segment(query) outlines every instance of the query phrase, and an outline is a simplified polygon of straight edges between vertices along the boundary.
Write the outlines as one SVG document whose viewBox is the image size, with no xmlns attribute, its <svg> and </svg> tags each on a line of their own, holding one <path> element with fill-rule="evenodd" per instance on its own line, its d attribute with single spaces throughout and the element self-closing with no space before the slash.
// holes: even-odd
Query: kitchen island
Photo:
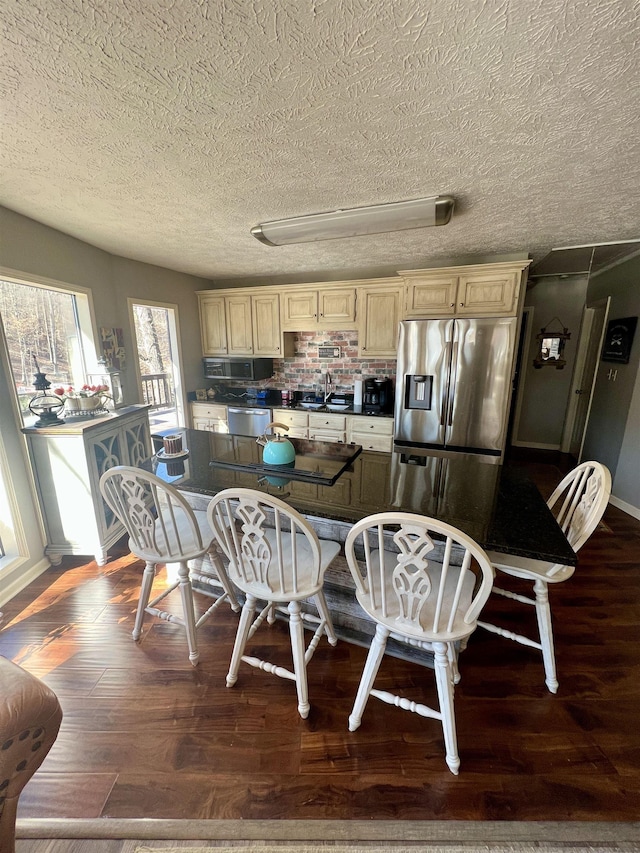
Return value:
<svg viewBox="0 0 640 853">
<path fill-rule="evenodd" d="M 288 479 L 286 471 L 276 470 L 268 477 L 260 470 L 261 448 L 253 438 L 181 428 L 185 457 L 168 460 L 154 456 L 150 464 L 155 473 L 189 495 L 195 507 L 206 507 L 209 499 L 220 490 L 233 487 L 253 488 L 280 497 L 304 515 L 317 519 L 318 530 L 328 530 L 334 522 L 346 528 L 367 515 L 385 510 L 414 513 L 436 517 L 461 529 L 486 549 L 575 566 L 577 558 L 535 485 L 515 468 L 483 462 L 474 457 L 446 458 L 404 448 L 390 453 L 362 451 L 330 486 L 308 479 Z M 162 447 L 161 439 L 152 437 L 157 451 Z M 328 455 L 338 446 L 326 444 Z M 238 463 L 235 468 L 228 464 L 231 459 Z M 224 468 L 214 464 L 222 461 Z"/>
<path fill-rule="evenodd" d="M 281 498 L 309 519 L 320 537 L 343 543 L 353 523 L 383 509 L 436 517 L 463 530 L 484 548 L 538 559 L 575 565 L 578 560 L 534 483 L 515 468 L 483 462 L 474 457 L 446 458 L 411 451 L 377 452 L 359 451 L 351 445 L 355 457 L 330 486 L 309 478 L 310 459 L 305 460 L 300 479 L 295 479 L 295 471 L 274 470 L 273 475 L 261 470 L 261 448 L 254 438 L 182 429 L 185 456 L 167 460 L 157 456 L 144 465 L 185 493 L 192 507 L 205 510 L 212 496 L 223 489 L 237 487 L 256 489 Z M 339 637 L 368 646 L 375 627 L 364 615 L 355 601 L 353 584 L 345 559 L 338 556 L 325 575 L 325 591 Z M 431 664 L 431 656 L 390 643 L 388 653 Z M 292 440 L 299 453 L 304 453 L 309 442 Z M 158 451 L 163 445 L 158 436 L 153 440 Z M 321 458 L 316 461 L 320 473 L 324 462 Z M 327 454 L 338 447 L 326 444 Z"/>
</svg>

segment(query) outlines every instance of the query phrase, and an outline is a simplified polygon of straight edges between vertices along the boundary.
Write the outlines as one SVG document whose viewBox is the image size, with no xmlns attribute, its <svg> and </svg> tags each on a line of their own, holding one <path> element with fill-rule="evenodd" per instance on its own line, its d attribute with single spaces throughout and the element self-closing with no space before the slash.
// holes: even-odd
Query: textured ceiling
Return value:
<svg viewBox="0 0 640 853">
<path fill-rule="evenodd" d="M 638 3 L 627 0 L 227 0 L 0 0 L 4 28 L 0 88 L 2 118 L 0 204 L 117 254 L 214 279 L 304 280 L 373 275 L 450 260 L 528 252 L 537 261 L 554 246 L 618 240 L 640 235 L 640 199 Z M 248 233 L 259 221 L 436 194 L 455 195 L 457 208 L 448 226 L 276 248 L 264 247 Z"/>
</svg>

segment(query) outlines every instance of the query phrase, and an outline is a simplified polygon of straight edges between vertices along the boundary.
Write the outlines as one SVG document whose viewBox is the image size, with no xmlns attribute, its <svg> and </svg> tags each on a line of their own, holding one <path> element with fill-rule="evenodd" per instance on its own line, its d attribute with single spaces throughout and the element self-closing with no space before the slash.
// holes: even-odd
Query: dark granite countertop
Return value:
<svg viewBox="0 0 640 853">
<path fill-rule="evenodd" d="M 319 408 L 310 408 L 303 406 L 300 399 L 295 399 L 289 406 L 282 403 L 279 396 L 280 392 L 270 388 L 266 398 L 247 397 L 246 394 L 217 394 L 212 400 L 191 400 L 191 402 L 197 402 L 213 404 L 219 404 L 239 408 L 255 408 L 286 409 L 294 411 L 305 411 L 309 413 L 363 415 L 370 417 L 394 418 L 393 412 L 369 412 L 364 410 L 364 406 L 352 404 L 346 409 L 338 411 L 333 411 L 324 405 Z"/>
<path fill-rule="evenodd" d="M 331 486 L 285 480 L 279 473 L 279 483 L 268 482 L 263 474 L 212 467 L 209 462 L 229 454 L 231 450 L 250 459 L 255 455 L 256 439 L 195 430 L 182 429 L 183 441 L 188 454 L 183 459 L 163 462 L 154 457 L 150 464 L 157 474 L 182 490 L 206 496 L 233 486 L 253 488 L 279 496 L 304 514 L 351 523 L 375 512 L 390 510 L 434 516 L 463 530 L 485 548 L 547 561 L 576 565 L 577 558 L 535 485 L 517 468 L 483 462 L 471 457 L 451 459 L 425 455 L 414 464 L 407 464 L 403 453 L 362 452 Z"/>
</svg>

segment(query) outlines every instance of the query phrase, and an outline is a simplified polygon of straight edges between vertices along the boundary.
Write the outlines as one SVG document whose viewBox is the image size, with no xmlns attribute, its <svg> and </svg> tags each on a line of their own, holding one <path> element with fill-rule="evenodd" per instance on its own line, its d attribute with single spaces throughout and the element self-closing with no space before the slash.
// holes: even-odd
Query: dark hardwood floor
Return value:
<svg viewBox="0 0 640 853">
<path fill-rule="evenodd" d="M 238 617 L 225 608 L 200 630 L 200 666 L 191 667 L 180 627 L 150 619 L 140 644 L 130 638 L 143 565 L 121 547 L 103 569 L 85 558 L 66 558 L 5 606 L 0 631 L 0 652 L 44 680 L 59 696 L 65 715 L 57 742 L 21 797 L 18 817 L 237 819 L 316 819 L 632 821 L 640 818 L 640 522 L 610 506 L 600 527 L 583 549 L 575 577 L 551 590 L 560 687 L 557 695 L 548 694 L 538 653 L 478 629 L 460 660 L 462 680 L 455 693 L 461 768 L 458 778 L 446 769 L 440 724 L 371 700 L 359 731 L 349 734 L 346 725 L 367 651 L 343 642 L 333 649 L 323 640 L 309 668 L 311 714 L 305 722 L 298 717 L 294 684 L 244 666 L 233 690 L 224 685 Z M 380 685 L 404 685 L 412 699 L 434 701 L 433 671 L 387 657 L 381 667 Z M 567 460 L 522 455 L 515 461 L 528 467 L 545 497 L 563 475 Z M 287 627 L 279 622 L 255 635 L 266 658 L 289 662 Z M 484 614 L 499 616 L 521 630 L 534 616 L 502 599 L 491 600 Z"/>
</svg>

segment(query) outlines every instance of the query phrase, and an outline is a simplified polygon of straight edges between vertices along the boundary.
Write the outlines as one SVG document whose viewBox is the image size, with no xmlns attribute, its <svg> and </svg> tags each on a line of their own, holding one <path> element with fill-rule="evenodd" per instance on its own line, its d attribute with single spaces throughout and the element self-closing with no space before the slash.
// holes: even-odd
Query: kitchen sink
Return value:
<svg viewBox="0 0 640 853">
<path fill-rule="evenodd" d="M 309 402 L 303 401 L 298 404 L 303 408 L 313 410 L 317 410 L 323 408 L 325 404 L 321 402 Z"/>
</svg>

